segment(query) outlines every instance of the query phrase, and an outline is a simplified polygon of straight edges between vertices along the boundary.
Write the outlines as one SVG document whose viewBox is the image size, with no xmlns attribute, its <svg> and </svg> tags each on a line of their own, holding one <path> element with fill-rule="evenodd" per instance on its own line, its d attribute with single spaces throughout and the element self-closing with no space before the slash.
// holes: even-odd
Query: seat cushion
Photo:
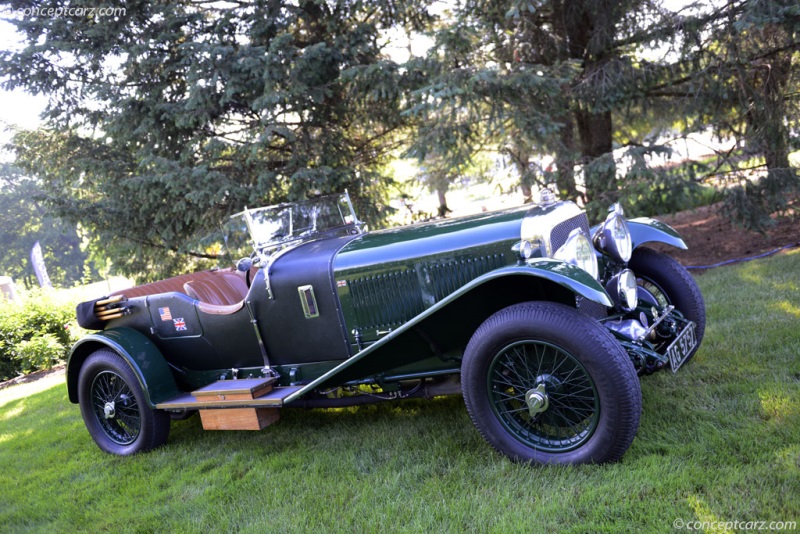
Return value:
<svg viewBox="0 0 800 534">
<path fill-rule="evenodd" d="M 184 293 L 193 298 L 210 304 L 223 305 L 231 305 L 244 299 L 248 290 L 243 273 L 239 273 L 230 269 L 222 270 L 201 271 L 194 273 L 181 275 L 171 278 L 113 292 L 110 296 L 123 295 L 127 298 L 140 297 L 170 292 Z"/>
<path fill-rule="evenodd" d="M 226 306 L 236 304 L 245 298 L 248 289 L 246 284 L 242 278 L 235 273 L 221 271 L 213 273 L 213 276 L 207 276 L 184 283 L 183 288 L 185 293 L 192 298 L 204 303 Z"/>
</svg>

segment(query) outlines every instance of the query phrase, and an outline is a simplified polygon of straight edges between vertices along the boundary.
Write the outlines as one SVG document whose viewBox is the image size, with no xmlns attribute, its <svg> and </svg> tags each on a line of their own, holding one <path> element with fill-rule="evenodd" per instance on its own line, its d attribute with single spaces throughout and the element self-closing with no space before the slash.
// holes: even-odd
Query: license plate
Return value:
<svg viewBox="0 0 800 534">
<path fill-rule="evenodd" d="M 695 323 L 689 322 L 683 330 L 668 348 L 667 353 L 672 371 L 674 374 L 686 360 L 697 343 L 695 335 Z"/>
</svg>

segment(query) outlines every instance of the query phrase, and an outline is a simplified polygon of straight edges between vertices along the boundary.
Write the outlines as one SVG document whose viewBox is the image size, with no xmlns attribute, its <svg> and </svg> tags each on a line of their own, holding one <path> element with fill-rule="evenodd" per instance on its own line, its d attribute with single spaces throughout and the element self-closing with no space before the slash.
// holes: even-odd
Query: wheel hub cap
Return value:
<svg viewBox="0 0 800 534">
<path fill-rule="evenodd" d="M 104 415 L 106 419 L 113 419 L 115 416 L 115 403 L 112 401 L 108 402 L 106 402 L 104 406 Z"/>
<path fill-rule="evenodd" d="M 536 388 L 532 389 L 527 392 L 525 397 L 528 407 L 530 415 L 532 418 L 545 411 L 546 411 L 549 405 L 549 399 L 546 393 L 545 386 L 544 384 L 539 384 Z"/>
</svg>

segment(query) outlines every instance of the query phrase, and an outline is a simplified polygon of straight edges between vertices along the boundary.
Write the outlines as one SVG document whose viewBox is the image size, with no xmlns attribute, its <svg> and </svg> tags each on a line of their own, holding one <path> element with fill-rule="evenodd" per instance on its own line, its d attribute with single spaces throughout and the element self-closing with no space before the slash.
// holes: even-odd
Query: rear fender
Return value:
<svg viewBox="0 0 800 534">
<path fill-rule="evenodd" d="M 146 336 L 135 330 L 123 326 L 88 335 L 79 340 L 72 348 L 67 364 L 67 381 L 69 400 L 74 403 L 78 403 L 78 378 L 83 362 L 94 352 L 99 349 L 108 348 L 119 354 L 131 368 L 139 381 L 149 406 L 153 408 L 159 403 L 180 394 L 169 366 L 160 351 Z"/>
<path fill-rule="evenodd" d="M 289 403 L 318 388 L 369 377 L 443 353 L 456 348 L 463 348 L 479 325 L 494 312 L 507 306 L 529 300 L 546 300 L 575 305 L 575 296 L 578 295 L 606 306 L 612 306 L 611 300 L 602 286 L 586 272 L 577 267 L 556 259 L 538 258 L 519 265 L 504 267 L 478 277 L 401 326 L 288 397 L 285 402 Z"/>
</svg>

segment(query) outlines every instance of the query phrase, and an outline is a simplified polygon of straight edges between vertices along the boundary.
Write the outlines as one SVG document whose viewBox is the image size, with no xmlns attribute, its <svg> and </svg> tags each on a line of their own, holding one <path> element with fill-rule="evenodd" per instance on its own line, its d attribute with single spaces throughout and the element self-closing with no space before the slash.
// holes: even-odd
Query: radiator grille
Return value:
<svg viewBox="0 0 800 534">
<path fill-rule="evenodd" d="M 588 219 L 585 213 L 581 213 L 556 225 L 551 232 L 550 238 L 553 254 L 565 243 L 571 231 L 576 228 L 580 227 L 585 231 L 587 236 L 589 236 L 589 228 Z"/>
<path fill-rule="evenodd" d="M 608 317 L 608 309 L 602 304 L 578 296 L 575 301 L 579 311 L 592 318 L 597 319 L 602 319 Z"/>
<path fill-rule="evenodd" d="M 581 227 L 590 239 L 588 219 L 585 213 L 581 213 L 555 226 L 551 232 L 551 241 L 553 254 L 565 243 L 573 229 Z M 603 305 L 581 297 L 577 297 L 576 301 L 576 305 L 579 310 L 590 317 L 597 319 L 601 319 L 607 317 L 607 308 Z"/>
</svg>

